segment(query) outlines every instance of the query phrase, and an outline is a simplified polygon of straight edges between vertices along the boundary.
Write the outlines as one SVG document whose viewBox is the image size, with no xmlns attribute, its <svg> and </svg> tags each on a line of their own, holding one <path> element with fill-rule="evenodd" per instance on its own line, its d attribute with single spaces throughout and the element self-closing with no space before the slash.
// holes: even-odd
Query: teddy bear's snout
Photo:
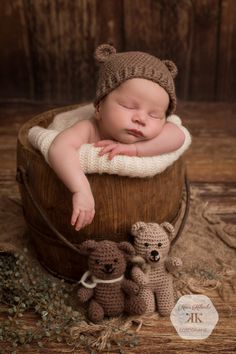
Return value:
<svg viewBox="0 0 236 354">
<path fill-rule="evenodd" d="M 104 267 L 104 269 L 105 267 L 104 272 L 108 273 L 112 273 L 114 271 L 113 264 L 105 264 Z"/>
<path fill-rule="evenodd" d="M 160 256 L 158 251 L 156 250 L 152 250 L 150 254 L 151 254 L 150 260 L 153 262 L 158 262 L 160 260 Z"/>
</svg>

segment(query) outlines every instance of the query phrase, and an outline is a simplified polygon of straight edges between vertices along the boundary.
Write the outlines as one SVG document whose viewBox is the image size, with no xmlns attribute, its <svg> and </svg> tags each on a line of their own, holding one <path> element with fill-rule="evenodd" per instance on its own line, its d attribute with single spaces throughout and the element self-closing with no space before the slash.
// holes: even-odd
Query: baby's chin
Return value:
<svg viewBox="0 0 236 354">
<path fill-rule="evenodd" d="M 119 136 L 114 139 L 121 143 L 127 144 L 131 144 L 137 142 L 145 140 L 143 137 L 137 137 L 133 135 L 125 134 L 126 135 Z"/>
</svg>

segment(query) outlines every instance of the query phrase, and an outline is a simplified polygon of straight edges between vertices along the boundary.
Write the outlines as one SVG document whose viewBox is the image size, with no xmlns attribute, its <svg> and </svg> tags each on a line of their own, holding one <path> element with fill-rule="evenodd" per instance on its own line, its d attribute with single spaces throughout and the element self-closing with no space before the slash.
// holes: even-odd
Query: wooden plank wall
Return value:
<svg viewBox="0 0 236 354">
<path fill-rule="evenodd" d="M 236 97 L 236 0 L 230 0 L 41 0 L 13 0 L 0 2 L 0 96 L 2 100 L 9 98 L 23 98 L 57 102 L 81 101 L 92 98 L 95 90 L 94 85 L 97 68 L 93 59 L 93 52 L 97 45 L 104 42 L 111 42 L 119 51 L 128 50 L 144 50 L 163 59 L 173 59 L 180 70 L 176 81 L 178 97 L 185 100 L 223 101 L 233 101 Z"/>
</svg>

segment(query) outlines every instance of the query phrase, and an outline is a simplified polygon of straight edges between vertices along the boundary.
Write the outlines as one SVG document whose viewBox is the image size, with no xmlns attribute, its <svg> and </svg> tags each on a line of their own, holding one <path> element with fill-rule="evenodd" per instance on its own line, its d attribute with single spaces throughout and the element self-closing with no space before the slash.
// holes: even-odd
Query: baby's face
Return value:
<svg viewBox="0 0 236 354">
<path fill-rule="evenodd" d="M 103 139 L 112 139 L 124 143 L 132 143 L 144 140 L 149 140 L 157 136 L 161 131 L 165 123 L 166 117 L 166 113 L 169 103 L 169 97 L 166 91 L 158 84 L 148 80 L 139 78 L 135 78 L 126 81 L 123 83 L 104 98 L 99 104 L 96 110 L 96 115 L 100 132 Z"/>
</svg>

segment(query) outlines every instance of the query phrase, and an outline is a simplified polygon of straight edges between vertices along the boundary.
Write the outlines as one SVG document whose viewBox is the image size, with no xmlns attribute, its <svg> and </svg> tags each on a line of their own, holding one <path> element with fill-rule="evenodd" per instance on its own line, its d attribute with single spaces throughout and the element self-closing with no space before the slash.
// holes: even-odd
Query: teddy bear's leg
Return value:
<svg viewBox="0 0 236 354">
<path fill-rule="evenodd" d="M 155 306 L 156 308 L 155 301 L 155 297 L 151 289 L 144 289 L 143 292 L 143 297 L 146 304 L 146 309 L 145 314 L 151 314 L 155 312 Z"/>
<path fill-rule="evenodd" d="M 144 298 L 143 297 L 142 291 L 139 291 L 141 292 L 137 295 L 135 295 L 128 297 L 125 301 L 125 312 L 131 315 L 141 315 L 145 313 L 146 313 L 147 307 L 147 305 Z"/>
<path fill-rule="evenodd" d="M 102 307 L 99 303 L 94 300 L 91 300 L 89 305 L 88 312 L 88 317 L 92 322 L 96 323 L 102 321 L 104 317 L 104 311 Z"/>
<path fill-rule="evenodd" d="M 169 280 L 164 286 L 164 283 L 162 288 L 160 288 L 156 289 L 155 294 L 157 306 L 157 310 L 160 315 L 163 316 L 169 316 L 175 304 L 174 299 L 174 293 L 172 281 Z"/>
</svg>

